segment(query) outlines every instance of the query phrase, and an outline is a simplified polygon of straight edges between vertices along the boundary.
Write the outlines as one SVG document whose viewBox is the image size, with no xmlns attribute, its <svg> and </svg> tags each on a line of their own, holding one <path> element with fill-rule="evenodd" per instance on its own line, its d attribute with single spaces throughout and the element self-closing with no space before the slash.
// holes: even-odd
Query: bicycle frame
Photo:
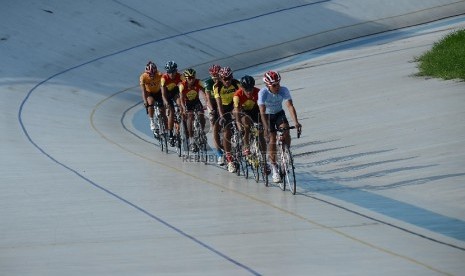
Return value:
<svg viewBox="0 0 465 276">
<path fill-rule="evenodd" d="M 260 180 L 260 176 L 264 181 L 266 186 L 268 186 L 266 166 L 266 160 L 265 153 L 262 152 L 260 146 L 260 133 L 262 129 L 261 124 L 257 123 L 253 123 L 250 129 L 249 147 L 250 153 L 247 159 L 247 165 L 250 166 L 256 182 L 258 183 Z"/>
<path fill-rule="evenodd" d="M 205 163 L 206 164 L 208 160 L 207 153 L 207 138 L 205 133 L 202 127 L 201 119 L 200 110 L 196 108 L 193 112 L 194 119 L 193 120 L 193 137 L 194 142 L 193 142 L 196 146 L 198 150 L 196 154 L 196 158 L 197 160 Z"/>
<path fill-rule="evenodd" d="M 164 150 L 167 154 L 168 152 L 168 142 L 166 130 L 165 122 L 162 112 L 161 114 L 160 106 L 159 106 L 155 104 L 154 107 L 154 115 L 156 124 L 158 128 L 159 132 L 157 137 L 154 131 L 154 136 L 159 142 L 162 153 Z"/>
<path fill-rule="evenodd" d="M 175 103 L 174 106 L 175 118 L 174 116 L 175 126 L 175 130 L 176 150 L 179 157 L 180 157 L 188 152 L 187 137 L 186 130 L 186 126 L 184 121 L 182 117 L 181 111 L 179 105 Z"/>
</svg>

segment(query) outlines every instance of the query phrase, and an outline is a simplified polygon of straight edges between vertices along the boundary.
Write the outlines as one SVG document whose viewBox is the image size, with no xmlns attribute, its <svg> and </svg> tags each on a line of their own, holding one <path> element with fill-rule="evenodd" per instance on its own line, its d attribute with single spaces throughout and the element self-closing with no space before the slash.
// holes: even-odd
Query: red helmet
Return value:
<svg viewBox="0 0 465 276">
<path fill-rule="evenodd" d="M 149 61 L 146 66 L 145 71 L 147 73 L 151 75 L 154 75 L 157 71 L 157 66 L 151 61 Z"/>
<path fill-rule="evenodd" d="M 264 74 L 263 80 L 267 85 L 271 85 L 275 83 L 279 83 L 281 79 L 281 78 L 280 74 L 274 71 L 269 71 Z"/>
<path fill-rule="evenodd" d="M 219 65 L 213 64 L 209 69 L 209 74 L 213 77 L 218 77 L 219 73 L 221 69 L 221 66 Z"/>
<path fill-rule="evenodd" d="M 219 72 L 219 76 L 223 79 L 229 79 L 233 77 L 233 73 L 230 67 L 223 67 Z"/>
</svg>

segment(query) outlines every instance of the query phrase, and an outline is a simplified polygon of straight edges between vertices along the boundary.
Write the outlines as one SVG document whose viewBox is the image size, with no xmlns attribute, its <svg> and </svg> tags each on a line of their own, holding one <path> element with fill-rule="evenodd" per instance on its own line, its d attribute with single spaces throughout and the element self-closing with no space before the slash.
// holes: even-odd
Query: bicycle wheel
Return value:
<svg viewBox="0 0 465 276">
<path fill-rule="evenodd" d="M 242 168 L 243 166 L 244 174 L 244 175 L 247 180 L 249 176 L 248 163 L 246 157 L 244 158 L 243 156 Z"/>
<path fill-rule="evenodd" d="M 205 133 L 202 132 L 201 141 L 199 148 L 199 149 L 201 156 L 201 161 L 205 164 L 209 163 L 208 162 L 207 142 L 207 138 L 205 134 Z"/>
<path fill-rule="evenodd" d="M 160 136 L 161 140 L 160 140 L 162 152 L 165 151 L 167 154 L 168 152 L 168 134 L 167 134 L 163 123 L 162 122 L 162 127 L 160 129 L 161 133 Z"/>
<path fill-rule="evenodd" d="M 257 149 L 252 138 L 251 140 L 250 147 L 250 153 L 246 158 L 247 176 L 248 174 L 248 168 L 250 167 L 254 179 L 258 184 L 259 178 L 260 180 L 259 166 L 259 162 L 257 150 Z"/>
<path fill-rule="evenodd" d="M 178 134 L 176 134 L 175 137 L 176 148 L 176 152 L 179 158 L 180 157 L 182 156 L 182 142 L 180 133 Z"/>
<path fill-rule="evenodd" d="M 266 157 L 264 154 L 260 154 L 260 169 L 265 186 L 268 187 L 269 185 L 269 174 L 267 162 Z"/>
<path fill-rule="evenodd" d="M 278 146 L 277 152 L 276 154 L 276 158 L 280 158 L 279 162 L 277 162 L 278 169 L 281 179 L 281 180 L 278 185 L 281 189 L 281 190 L 285 191 L 286 189 L 286 181 L 284 180 L 285 172 L 285 167 L 283 167 L 284 162 L 285 164 L 284 158 L 284 154 L 281 146 Z"/>
<path fill-rule="evenodd" d="M 250 166 L 255 182 L 257 182 L 258 183 L 260 179 L 260 172 L 259 170 L 260 168 L 258 156 L 257 157 L 256 153 L 251 153 L 248 158 L 248 166 Z"/>
<path fill-rule="evenodd" d="M 159 130 L 158 139 L 160 146 L 161 152 L 166 151 L 167 154 L 168 152 L 168 145 L 166 129 L 162 114 L 161 115 L 159 107 L 156 107 L 156 115 L 158 128 Z"/>
<path fill-rule="evenodd" d="M 296 185 L 295 170 L 292 153 L 287 145 L 285 145 L 284 148 L 282 162 L 282 167 L 284 171 L 284 174 L 283 181 L 286 182 L 288 187 L 292 194 L 296 195 Z"/>
</svg>

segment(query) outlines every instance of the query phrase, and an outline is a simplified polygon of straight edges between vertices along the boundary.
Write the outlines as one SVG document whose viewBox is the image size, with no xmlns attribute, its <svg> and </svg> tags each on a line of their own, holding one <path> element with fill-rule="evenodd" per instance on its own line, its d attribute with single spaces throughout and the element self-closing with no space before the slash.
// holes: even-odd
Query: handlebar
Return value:
<svg viewBox="0 0 465 276">
<path fill-rule="evenodd" d="M 290 127 L 279 128 L 278 127 L 277 132 L 282 133 L 287 130 L 294 129 L 296 129 L 296 126 L 288 126 Z M 301 129 L 298 129 L 297 132 L 297 138 L 300 138 L 301 134 Z"/>
</svg>

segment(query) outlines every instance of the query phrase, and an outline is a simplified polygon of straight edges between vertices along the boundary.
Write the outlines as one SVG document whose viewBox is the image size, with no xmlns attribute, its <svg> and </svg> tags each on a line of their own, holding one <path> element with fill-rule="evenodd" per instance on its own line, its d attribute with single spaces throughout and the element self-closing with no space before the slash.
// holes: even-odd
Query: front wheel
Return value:
<svg viewBox="0 0 465 276">
<path fill-rule="evenodd" d="M 284 185 L 287 185 L 292 194 L 295 195 L 296 193 L 296 185 L 295 170 L 292 153 L 287 145 L 285 145 L 283 150 L 282 159 L 282 163 L 281 167 L 283 175 L 283 179 Z"/>
</svg>

